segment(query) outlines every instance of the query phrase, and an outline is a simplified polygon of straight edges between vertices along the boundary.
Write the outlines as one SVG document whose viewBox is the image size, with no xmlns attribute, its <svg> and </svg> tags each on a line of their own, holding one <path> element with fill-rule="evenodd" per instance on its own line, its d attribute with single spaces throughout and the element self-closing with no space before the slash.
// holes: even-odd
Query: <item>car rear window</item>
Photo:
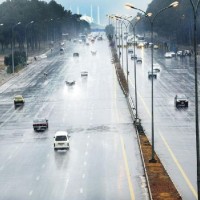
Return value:
<svg viewBox="0 0 200 200">
<path fill-rule="evenodd" d="M 15 100 L 22 100 L 22 97 L 15 97 Z"/>
<path fill-rule="evenodd" d="M 67 141 L 67 137 L 65 136 L 56 136 L 56 139 L 54 140 L 59 141 Z"/>
</svg>

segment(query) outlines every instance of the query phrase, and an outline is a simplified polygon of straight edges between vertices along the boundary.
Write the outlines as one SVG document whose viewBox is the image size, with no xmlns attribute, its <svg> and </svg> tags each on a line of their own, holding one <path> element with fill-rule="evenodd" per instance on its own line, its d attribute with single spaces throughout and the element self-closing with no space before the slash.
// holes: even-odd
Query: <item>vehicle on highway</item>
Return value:
<svg viewBox="0 0 200 200">
<path fill-rule="evenodd" d="M 157 73 L 161 71 L 160 65 L 157 63 L 156 62 L 153 66 L 153 71 Z"/>
<path fill-rule="evenodd" d="M 137 62 L 138 63 L 142 63 L 142 58 L 141 57 L 137 57 L 136 63 Z"/>
<path fill-rule="evenodd" d="M 23 106 L 25 102 L 25 101 L 22 95 L 16 95 L 14 98 L 14 107 L 17 108 L 19 106 Z"/>
<path fill-rule="evenodd" d="M 79 53 L 73 53 L 73 57 L 79 57 Z"/>
<path fill-rule="evenodd" d="M 151 78 L 157 78 L 157 73 L 155 71 L 151 72 L 153 71 L 148 71 L 148 76 L 149 80 Z"/>
<path fill-rule="evenodd" d="M 47 72 L 44 72 L 43 74 L 45 79 L 46 77 L 47 79 L 47 74 L 48 76 Z"/>
<path fill-rule="evenodd" d="M 171 52 L 166 52 L 164 56 L 166 58 L 172 58 L 172 56 Z"/>
<path fill-rule="evenodd" d="M 143 42 L 141 42 L 137 44 L 137 48 L 141 48 L 145 46 L 145 43 Z"/>
<path fill-rule="evenodd" d="M 48 120 L 45 118 L 37 118 L 39 119 L 34 119 L 33 122 L 33 127 L 34 131 L 43 131 L 47 129 L 48 129 Z"/>
<path fill-rule="evenodd" d="M 175 102 L 175 106 L 178 107 L 188 107 L 188 97 L 187 99 L 186 95 L 182 94 L 177 94 L 174 99 Z"/>
<path fill-rule="evenodd" d="M 191 50 L 185 50 L 183 51 L 185 56 L 191 56 L 192 54 Z"/>
<path fill-rule="evenodd" d="M 128 53 L 133 53 L 133 49 L 128 49 Z"/>
<path fill-rule="evenodd" d="M 183 51 L 182 50 L 178 50 L 180 51 L 177 51 L 176 55 L 182 57 L 186 56 L 185 55 Z"/>
<path fill-rule="evenodd" d="M 174 57 L 176 56 L 176 53 L 172 51 L 169 52 L 173 58 Z"/>
<path fill-rule="evenodd" d="M 177 51 L 176 55 L 181 57 L 190 56 L 192 55 L 192 51 L 190 50 L 181 50 Z"/>
<path fill-rule="evenodd" d="M 91 53 L 92 55 L 96 55 L 96 53 L 97 51 L 92 50 Z"/>
<path fill-rule="evenodd" d="M 60 48 L 60 54 L 64 54 L 64 48 Z"/>
<path fill-rule="evenodd" d="M 67 132 L 65 131 L 58 131 L 55 133 L 54 140 L 54 148 L 55 152 L 57 150 L 66 150 L 70 148 L 69 141 L 69 136 Z"/>
<path fill-rule="evenodd" d="M 131 60 L 133 60 L 137 59 L 137 55 L 132 54 L 131 56 Z"/>
<path fill-rule="evenodd" d="M 153 71 L 157 73 L 160 72 L 160 68 L 153 68 Z"/>
<path fill-rule="evenodd" d="M 158 45 L 154 45 L 153 47 L 154 49 L 158 49 L 160 47 Z"/>
<path fill-rule="evenodd" d="M 82 71 L 81 74 L 81 76 L 88 76 L 88 72 L 86 71 Z"/>
<path fill-rule="evenodd" d="M 74 85 L 75 83 L 75 81 L 73 80 L 72 80 L 65 81 L 66 84 L 70 86 Z"/>
</svg>

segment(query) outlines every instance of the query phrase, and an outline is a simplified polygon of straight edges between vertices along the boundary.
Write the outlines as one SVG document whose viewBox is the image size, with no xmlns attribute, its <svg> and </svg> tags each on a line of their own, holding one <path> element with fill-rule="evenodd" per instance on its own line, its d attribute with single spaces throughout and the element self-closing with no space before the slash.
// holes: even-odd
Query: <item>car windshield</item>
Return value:
<svg viewBox="0 0 200 200">
<path fill-rule="evenodd" d="M 44 119 L 34 119 L 33 122 L 36 123 L 41 122 L 45 123 L 47 121 Z"/>
<path fill-rule="evenodd" d="M 177 99 L 186 99 L 188 98 L 184 95 L 177 95 Z"/>
<path fill-rule="evenodd" d="M 65 136 L 56 136 L 56 139 L 54 140 L 59 141 L 67 141 L 67 137 Z"/>
</svg>

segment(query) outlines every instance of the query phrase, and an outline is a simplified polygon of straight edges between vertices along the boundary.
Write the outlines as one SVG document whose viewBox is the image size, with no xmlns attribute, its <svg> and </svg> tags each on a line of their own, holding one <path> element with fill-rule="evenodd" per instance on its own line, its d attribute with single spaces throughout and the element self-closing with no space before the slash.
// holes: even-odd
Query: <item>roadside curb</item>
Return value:
<svg viewBox="0 0 200 200">
<path fill-rule="evenodd" d="M 152 146 L 149 141 L 145 133 L 141 124 L 140 119 L 136 119 L 135 114 L 135 110 L 133 101 L 130 95 L 128 95 L 128 91 L 126 87 L 127 83 L 128 82 L 124 83 L 124 79 L 123 76 L 126 77 L 124 75 L 120 75 L 121 66 L 120 65 L 119 60 L 116 53 L 116 49 L 111 47 L 111 50 L 113 59 L 113 63 L 115 67 L 116 72 L 118 81 L 121 88 L 126 98 L 130 114 L 133 121 L 134 127 L 135 127 L 138 141 L 141 157 L 144 169 L 144 172 L 147 184 L 147 188 L 149 193 L 149 199 L 152 200 L 181 200 L 182 198 L 168 174 L 156 153 L 154 154 L 157 162 L 150 162 L 152 150 Z"/>
</svg>

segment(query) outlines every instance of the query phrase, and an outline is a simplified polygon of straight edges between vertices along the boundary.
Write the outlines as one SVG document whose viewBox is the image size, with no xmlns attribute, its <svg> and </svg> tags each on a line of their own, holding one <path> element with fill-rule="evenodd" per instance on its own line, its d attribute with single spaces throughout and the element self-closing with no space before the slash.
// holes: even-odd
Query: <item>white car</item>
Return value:
<svg viewBox="0 0 200 200">
<path fill-rule="evenodd" d="M 154 49 L 158 49 L 160 47 L 158 45 L 154 45 L 153 47 Z"/>
<path fill-rule="evenodd" d="M 166 52 L 164 56 L 166 58 L 172 58 L 172 56 L 171 52 Z"/>
<path fill-rule="evenodd" d="M 65 131 L 58 131 L 55 133 L 54 140 L 54 148 L 55 152 L 57 150 L 66 150 L 70 148 L 69 141 L 69 136 L 67 132 Z"/>
<path fill-rule="evenodd" d="M 176 53 L 172 51 L 168 52 L 171 53 L 172 57 L 175 57 L 176 55 Z"/>
</svg>

